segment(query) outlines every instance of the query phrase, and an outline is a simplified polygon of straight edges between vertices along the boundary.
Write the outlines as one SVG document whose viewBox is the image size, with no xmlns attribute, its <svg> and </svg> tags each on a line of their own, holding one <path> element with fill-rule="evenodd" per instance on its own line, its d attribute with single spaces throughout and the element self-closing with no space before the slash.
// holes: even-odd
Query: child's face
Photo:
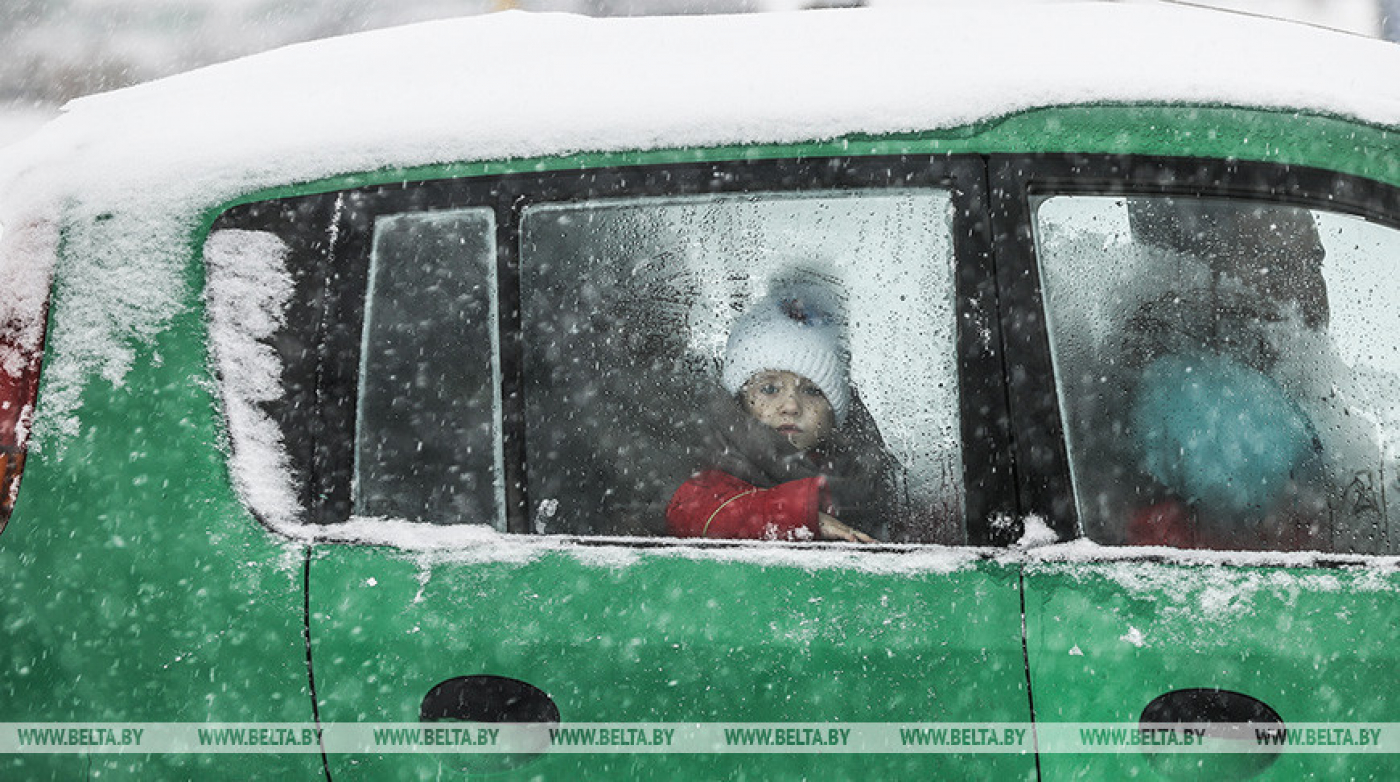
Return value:
<svg viewBox="0 0 1400 782">
<path fill-rule="evenodd" d="M 806 378 L 788 371 L 769 370 L 756 373 L 743 386 L 741 394 L 746 410 L 759 421 L 785 435 L 794 446 L 802 450 L 810 449 L 827 438 L 834 427 L 834 415 L 832 407 L 818 386 Z"/>
</svg>

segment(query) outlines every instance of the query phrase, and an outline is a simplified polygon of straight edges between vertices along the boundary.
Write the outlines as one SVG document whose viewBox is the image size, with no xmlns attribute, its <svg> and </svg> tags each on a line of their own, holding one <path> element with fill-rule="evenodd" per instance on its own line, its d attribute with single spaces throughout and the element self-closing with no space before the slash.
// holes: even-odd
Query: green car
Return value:
<svg viewBox="0 0 1400 782">
<path fill-rule="evenodd" d="M 296 46 L 77 102 L 40 133 L 0 152 L 0 499 L 0 777 L 7 779 L 1393 779 L 1400 770 L 1400 507 L 1400 264 L 1400 50 L 1389 44 L 1201 9 L 1108 4 L 923 12 L 861 10 L 701 18 L 604 20 L 512 13 L 405 27 Z"/>
</svg>

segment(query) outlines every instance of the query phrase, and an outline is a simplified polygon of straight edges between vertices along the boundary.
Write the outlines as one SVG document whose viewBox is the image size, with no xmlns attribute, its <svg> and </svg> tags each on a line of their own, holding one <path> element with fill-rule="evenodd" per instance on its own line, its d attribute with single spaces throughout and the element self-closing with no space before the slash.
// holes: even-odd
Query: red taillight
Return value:
<svg viewBox="0 0 1400 782">
<path fill-rule="evenodd" d="M 0 335 L 0 354 L 5 360 L 0 362 L 0 532 L 4 529 L 14 508 L 27 449 L 28 436 L 38 387 L 41 350 L 26 350 Z"/>
</svg>

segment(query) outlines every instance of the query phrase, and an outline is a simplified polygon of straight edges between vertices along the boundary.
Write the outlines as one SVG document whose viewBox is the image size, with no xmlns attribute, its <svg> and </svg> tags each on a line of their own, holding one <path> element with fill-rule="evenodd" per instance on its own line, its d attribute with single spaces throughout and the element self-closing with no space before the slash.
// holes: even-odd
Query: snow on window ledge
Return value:
<svg viewBox="0 0 1400 782">
<path fill-rule="evenodd" d="M 1022 561 L 1032 570 L 1045 565 L 1117 565 L 1138 566 L 1149 564 L 1206 566 L 1216 568 L 1258 568 L 1314 569 L 1323 568 L 1360 569 L 1379 574 L 1400 574 L 1400 556 L 1338 553 L 1314 551 L 1251 551 L 1184 549 L 1161 546 L 1113 546 L 1100 544 L 1086 538 L 1079 538 L 1068 542 L 1045 545 L 1031 549 L 1013 550 L 997 559 L 1004 561 Z"/>
<path fill-rule="evenodd" d="M 665 557 L 818 570 L 835 568 L 877 574 L 953 573 L 993 559 L 999 550 L 973 547 L 911 544 L 883 544 L 868 546 L 848 543 L 686 539 L 665 537 L 584 537 L 503 533 L 485 525 L 436 525 L 397 519 L 356 516 L 344 524 L 329 526 L 306 525 L 287 532 L 295 537 L 317 543 L 391 547 L 427 566 L 440 563 L 469 564 L 495 563 L 524 564 L 547 555 L 565 555 L 592 567 L 623 568 L 644 558 Z"/>
</svg>

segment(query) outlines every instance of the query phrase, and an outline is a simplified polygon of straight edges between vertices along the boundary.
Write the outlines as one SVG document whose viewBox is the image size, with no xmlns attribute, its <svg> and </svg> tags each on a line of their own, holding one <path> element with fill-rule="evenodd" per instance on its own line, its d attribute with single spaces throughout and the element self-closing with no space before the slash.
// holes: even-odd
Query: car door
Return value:
<svg viewBox="0 0 1400 782">
<path fill-rule="evenodd" d="M 1033 753 L 913 748 L 862 755 L 854 745 L 790 747 L 723 733 L 723 727 L 878 725 L 898 740 L 898 725 L 1027 723 L 1030 715 L 1021 634 L 1019 570 L 968 544 L 1001 544 L 1016 537 L 1010 518 L 1004 398 L 979 159 L 911 157 L 640 166 L 380 186 L 312 198 L 336 215 L 334 237 L 292 259 L 305 312 L 278 343 L 290 400 L 273 411 L 287 438 L 317 547 L 308 566 L 309 639 L 319 718 L 331 735 L 336 725 L 513 722 L 714 729 L 708 745 L 545 746 L 508 754 L 437 753 L 414 742 L 337 748 L 328 737 L 328 768 L 337 779 L 456 777 L 481 770 L 554 777 L 906 776 L 953 769 L 1017 779 L 1034 773 Z M 849 311 L 854 424 L 879 435 L 898 479 L 888 488 L 895 511 L 870 530 L 884 545 L 677 540 L 664 527 L 666 500 L 692 470 L 725 335 L 744 303 L 796 275 L 809 284 L 839 288 Z"/>
<path fill-rule="evenodd" d="M 1374 753 L 1374 723 L 1394 723 L 1400 708 L 1389 682 L 1397 668 L 1397 580 L 1392 566 L 1400 531 L 1389 503 L 1395 495 L 1396 392 L 1400 389 L 1395 292 L 1400 289 L 1400 201 L 1394 188 L 1325 171 L 1237 162 L 1090 156 L 1004 158 L 992 164 L 1003 235 L 1028 239 L 1004 245 L 1002 258 L 1018 309 L 1035 314 L 1009 335 L 1008 356 L 1043 368 L 1012 387 L 1020 422 L 1039 425 L 1025 447 L 1040 453 L 1040 481 L 1022 485 L 1023 496 L 1062 531 L 1088 540 L 1029 559 L 1024 584 L 1029 669 L 1045 777 L 1126 778 L 1151 772 L 1168 779 L 1386 778 L 1394 757 Z M 1220 754 L 1193 752 L 1186 732 L 1143 732 L 1138 727 L 1200 722 L 1227 749 Z"/>
</svg>

